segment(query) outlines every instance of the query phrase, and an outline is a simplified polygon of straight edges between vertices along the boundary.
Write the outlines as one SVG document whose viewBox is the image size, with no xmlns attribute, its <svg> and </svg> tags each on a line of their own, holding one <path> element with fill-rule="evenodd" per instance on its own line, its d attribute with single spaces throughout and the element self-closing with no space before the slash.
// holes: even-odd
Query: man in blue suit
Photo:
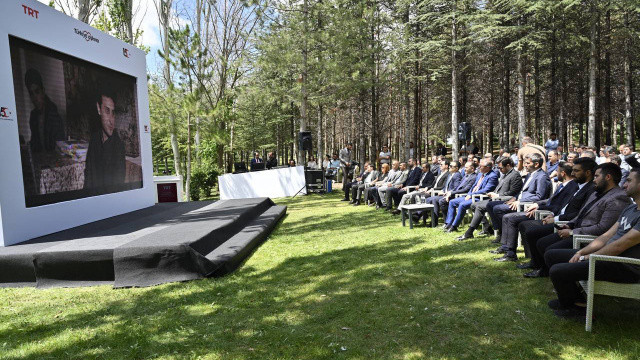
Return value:
<svg viewBox="0 0 640 360">
<path fill-rule="evenodd" d="M 471 189 L 465 197 L 460 197 L 453 199 L 449 202 L 447 215 L 445 221 L 445 227 L 447 232 L 458 232 L 458 225 L 461 223 L 465 213 L 472 203 L 472 195 L 486 194 L 495 189 L 498 183 L 498 176 L 493 170 L 493 161 L 486 159 L 480 160 L 480 165 L 479 174 Z"/>
<path fill-rule="evenodd" d="M 417 220 L 418 222 L 423 216 L 427 217 L 427 214 L 431 213 L 431 227 L 436 227 L 438 224 L 438 217 L 440 212 L 440 208 L 446 206 L 446 202 L 443 195 L 439 195 L 429 197 L 424 200 L 424 203 L 434 205 L 432 211 L 416 212 Z M 452 161 L 449 166 L 449 171 L 450 175 L 446 181 L 444 186 L 441 191 L 445 194 L 458 188 L 462 182 L 464 176 L 460 173 L 460 162 L 456 161 Z"/>
<path fill-rule="evenodd" d="M 432 216 L 432 226 L 437 226 L 439 214 L 441 209 L 443 210 L 447 209 L 450 199 L 455 198 L 455 194 L 463 194 L 469 192 L 476 180 L 477 174 L 475 172 L 477 165 L 472 162 L 467 162 L 465 166 L 465 173 L 457 187 L 449 186 L 449 190 L 444 192 L 443 196 L 436 196 L 427 199 L 426 203 L 430 203 L 434 205 Z"/>
<path fill-rule="evenodd" d="M 493 228 L 498 231 L 497 243 L 501 238 L 502 222 L 504 215 L 518 211 L 520 202 L 536 202 L 548 198 L 551 188 L 551 184 L 549 176 L 542 168 L 544 161 L 542 154 L 532 153 L 525 156 L 524 165 L 530 174 L 526 177 L 522 191 L 518 197 L 515 197 L 505 202 L 499 201 L 489 202 L 487 205 L 487 213 L 489 214 Z M 515 258 L 505 256 L 498 261 L 515 261 Z M 494 253 L 505 253 L 495 250 Z"/>
</svg>

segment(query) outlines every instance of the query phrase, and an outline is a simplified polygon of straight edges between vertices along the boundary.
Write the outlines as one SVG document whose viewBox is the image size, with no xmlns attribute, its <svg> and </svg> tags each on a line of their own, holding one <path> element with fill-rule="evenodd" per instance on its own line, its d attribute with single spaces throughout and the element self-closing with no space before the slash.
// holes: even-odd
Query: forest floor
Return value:
<svg viewBox="0 0 640 360">
<path fill-rule="evenodd" d="M 269 238 L 235 273 L 225 277 L 143 288 L 113 290 L 109 285 L 86 288 L 41 290 L 30 288 L 0 289 L 0 359 L 90 358 L 121 359 L 163 358 L 242 359 L 634 359 L 640 358 L 640 302 L 596 296 L 594 332 L 585 333 L 584 322 L 556 318 L 546 304 L 554 295 L 549 279 L 524 279 L 513 263 L 497 263 L 487 251 L 493 248 L 485 236 L 461 243 L 437 229 L 402 227 L 399 217 L 367 206 L 354 207 L 340 201 L 340 192 L 327 195 L 311 195 L 276 201 L 288 206 L 288 213 Z"/>
</svg>

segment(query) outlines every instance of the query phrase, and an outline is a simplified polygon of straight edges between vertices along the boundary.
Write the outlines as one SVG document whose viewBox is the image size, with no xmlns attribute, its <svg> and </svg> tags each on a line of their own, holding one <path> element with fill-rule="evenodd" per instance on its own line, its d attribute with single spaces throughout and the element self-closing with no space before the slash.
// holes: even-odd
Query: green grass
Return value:
<svg viewBox="0 0 640 360">
<path fill-rule="evenodd" d="M 339 193 L 325 196 L 314 195 L 278 201 L 289 206 L 287 215 L 271 236 L 237 272 L 224 278 L 169 284 L 151 288 L 114 290 L 107 286 L 73 289 L 0 289 L 0 359 L 94 358 L 313 359 L 640 359 L 640 302 L 597 297 L 594 333 L 585 333 L 583 322 L 556 319 L 545 303 L 554 296 L 549 279 L 524 279 L 514 265 L 493 262 L 488 238 L 479 238 L 461 243 L 435 229 L 402 227 L 398 218 L 369 207 L 353 207 L 339 201 Z"/>
</svg>

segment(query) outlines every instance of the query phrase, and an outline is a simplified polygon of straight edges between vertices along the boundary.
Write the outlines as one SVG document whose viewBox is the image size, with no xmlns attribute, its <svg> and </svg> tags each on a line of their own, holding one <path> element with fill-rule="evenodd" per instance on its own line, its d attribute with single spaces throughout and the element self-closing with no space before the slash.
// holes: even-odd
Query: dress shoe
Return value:
<svg viewBox="0 0 640 360">
<path fill-rule="evenodd" d="M 488 251 L 490 252 L 488 253 L 497 254 L 506 254 L 506 250 L 504 250 L 500 247 L 495 250 Z"/>
<path fill-rule="evenodd" d="M 527 263 L 522 263 L 516 264 L 516 268 L 519 269 L 535 269 L 532 264 L 531 262 L 525 262 Z"/>
<path fill-rule="evenodd" d="M 401 210 L 396 209 L 392 211 L 393 216 L 394 215 L 398 215 L 401 214 Z"/>
<path fill-rule="evenodd" d="M 451 227 L 445 232 L 449 233 L 458 232 L 458 228 L 454 226 L 455 227 Z"/>
<path fill-rule="evenodd" d="M 488 228 L 487 230 L 480 231 L 478 235 L 483 236 L 489 236 L 494 234 L 494 232 L 492 228 Z"/>
<path fill-rule="evenodd" d="M 343 199 L 340 200 L 342 201 L 347 201 L 351 200 L 347 198 L 343 198 Z"/>
<path fill-rule="evenodd" d="M 575 305 L 567 308 L 562 308 L 554 310 L 554 314 L 559 317 L 562 318 L 571 318 L 584 319 L 586 315 L 586 308 Z"/>
<path fill-rule="evenodd" d="M 475 237 L 471 234 L 468 234 L 466 233 L 456 238 L 456 240 L 460 241 L 464 241 L 465 240 L 474 238 Z"/>
<path fill-rule="evenodd" d="M 360 202 L 358 201 L 354 202 L 353 201 L 353 206 L 359 206 L 360 204 Z"/>
<path fill-rule="evenodd" d="M 536 278 L 543 277 L 541 269 L 535 269 L 522 275 L 526 278 Z"/>
<path fill-rule="evenodd" d="M 511 256 L 507 256 L 506 254 L 499 258 L 494 258 L 494 261 L 500 262 L 504 262 L 517 261 L 517 257 Z"/>
<path fill-rule="evenodd" d="M 549 301 L 548 300 L 548 305 L 550 309 L 557 310 L 563 308 L 563 307 L 559 301 L 558 299 L 553 299 Z"/>
<path fill-rule="evenodd" d="M 442 226 L 441 229 L 446 232 L 449 228 L 450 227 L 446 224 Z"/>
</svg>

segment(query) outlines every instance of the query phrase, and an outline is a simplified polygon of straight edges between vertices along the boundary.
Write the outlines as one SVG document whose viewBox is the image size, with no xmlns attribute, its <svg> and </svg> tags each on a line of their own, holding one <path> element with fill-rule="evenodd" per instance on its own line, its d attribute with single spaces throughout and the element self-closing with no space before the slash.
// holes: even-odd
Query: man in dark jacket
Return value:
<svg viewBox="0 0 640 360">
<path fill-rule="evenodd" d="M 63 122 L 57 110 L 56 106 L 49 98 L 46 94 L 41 76 L 38 71 L 29 68 L 25 74 L 25 83 L 32 103 L 34 107 L 30 114 L 30 118 L 29 122 L 31 133 L 31 137 L 30 144 L 32 152 L 51 152 L 55 150 L 56 145 L 56 141 L 65 140 L 65 136 Z"/>
<path fill-rule="evenodd" d="M 103 84 L 101 91 L 97 99 L 96 105 L 100 121 L 100 128 L 92 132 L 87 153 L 85 168 L 85 175 L 84 188 L 89 189 L 98 194 L 101 194 L 118 191 L 119 185 L 125 183 L 125 149 L 124 144 L 119 137 L 115 124 L 115 101 L 116 97 L 115 92 L 109 85 Z"/>
<path fill-rule="evenodd" d="M 422 177 L 422 168 L 419 162 L 416 162 L 415 159 L 411 158 L 408 163 L 410 168 L 407 178 L 402 185 L 398 186 L 394 186 L 388 189 L 386 193 L 386 210 L 392 210 L 392 204 L 394 201 L 397 207 L 403 195 L 407 193 L 407 187 L 414 186 L 418 185 Z"/>
</svg>

